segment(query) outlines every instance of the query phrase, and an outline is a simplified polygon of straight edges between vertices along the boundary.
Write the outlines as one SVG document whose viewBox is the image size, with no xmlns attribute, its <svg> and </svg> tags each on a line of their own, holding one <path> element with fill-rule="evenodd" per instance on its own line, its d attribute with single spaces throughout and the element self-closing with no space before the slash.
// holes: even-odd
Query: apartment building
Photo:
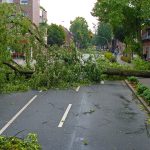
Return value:
<svg viewBox="0 0 150 150">
<path fill-rule="evenodd" d="M 143 47 L 143 54 L 145 54 L 146 52 L 147 56 L 147 60 L 149 60 L 150 62 L 150 27 L 146 28 L 146 29 L 142 31 L 142 35 Z"/>
<path fill-rule="evenodd" d="M 33 23 L 34 23 L 38 26 L 40 22 L 40 0 L 0 0 L 0 2 L 14 3 L 18 4 L 22 7 L 23 13 L 24 15 L 30 18 Z"/>
<path fill-rule="evenodd" d="M 47 21 L 47 12 L 44 8 L 40 6 L 40 23 L 46 23 Z"/>
</svg>

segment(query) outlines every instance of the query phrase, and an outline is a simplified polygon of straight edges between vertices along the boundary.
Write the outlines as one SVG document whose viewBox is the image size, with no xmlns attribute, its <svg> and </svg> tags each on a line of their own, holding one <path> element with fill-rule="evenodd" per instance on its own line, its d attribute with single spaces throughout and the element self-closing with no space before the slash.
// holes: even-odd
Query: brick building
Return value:
<svg viewBox="0 0 150 150">
<path fill-rule="evenodd" d="M 18 4 L 22 7 L 23 13 L 24 15 L 30 18 L 33 23 L 34 23 L 38 26 L 40 22 L 40 0 L 0 0 L 0 2 L 14 3 Z"/>
</svg>

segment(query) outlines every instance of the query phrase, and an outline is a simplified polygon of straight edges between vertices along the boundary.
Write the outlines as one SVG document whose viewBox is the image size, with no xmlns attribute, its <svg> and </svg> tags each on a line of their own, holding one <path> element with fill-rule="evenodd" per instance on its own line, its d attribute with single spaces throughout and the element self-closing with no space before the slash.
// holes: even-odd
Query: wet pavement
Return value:
<svg viewBox="0 0 150 150">
<path fill-rule="evenodd" d="M 35 92 L 21 93 L 18 95 L 11 95 L 0 96 L 0 127 L 2 127 L 24 104 L 28 100 L 33 97 L 35 93 L 38 95 L 34 102 L 11 124 L 3 134 L 11 136 L 15 135 L 19 133 L 17 136 L 22 138 L 26 136 L 29 132 L 33 132 L 38 134 L 40 143 L 41 143 L 43 150 L 149 150 L 150 140 L 150 125 L 145 121 L 149 118 L 146 111 L 143 110 L 141 105 L 128 88 L 123 82 L 111 82 L 107 81 L 104 85 L 96 85 L 85 87 L 80 88 L 79 92 L 72 90 L 50 90 L 46 92 L 39 93 Z M 73 104 L 70 110 L 62 128 L 58 128 L 61 119 L 66 109 L 69 104 Z M 16 105 L 11 108 L 11 105 L 8 104 L 15 103 Z M 24 95 L 21 97 L 22 93 Z"/>
</svg>

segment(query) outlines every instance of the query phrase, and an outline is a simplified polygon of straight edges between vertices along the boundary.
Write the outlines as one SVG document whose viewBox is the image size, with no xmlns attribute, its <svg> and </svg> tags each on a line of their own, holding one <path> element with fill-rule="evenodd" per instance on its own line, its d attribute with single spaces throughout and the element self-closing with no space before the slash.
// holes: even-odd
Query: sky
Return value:
<svg viewBox="0 0 150 150">
<path fill-rule="evenodd" d="M 55 23 L 59 25 L 61 25 L 60 24 L 69 29 L 70 25 L 70 21 L 73 21 L 76 17 L 81 16 L 79 17 L 84 17 L 88 23 L 89 27 L 92 31 L 94 30 L 93 27 L 93 23 L 96 24 L 97 24 L 97 22 L 96 18 L 92 16 L 90 12 L 91 12 L 93 7 L 94 7 L 94 2 L 95 4 L 96 0 L 40 0 L 40 4 L 45 8 L 48 13 L 48 24 Z"/>
</svg>

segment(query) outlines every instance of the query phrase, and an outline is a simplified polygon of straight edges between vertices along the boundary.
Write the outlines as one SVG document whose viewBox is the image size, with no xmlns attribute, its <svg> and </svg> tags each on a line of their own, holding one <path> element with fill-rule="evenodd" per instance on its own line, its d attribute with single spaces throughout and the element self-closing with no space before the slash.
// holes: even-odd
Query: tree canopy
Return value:
<svg viewBox="0 0 150 150">
<path fill-rule="evenodd" d="M 96 40 L 95 38 L 96 42 L 96 45 L 99 46 L 108 46 L 108 43 L 111 41 L 112 37 L 112 32 L 111 27 L 108 23 L 100 22 L 98 26 L 97 32 L 95 36 Z"/>
<path fill-rule="evenodd" d="M 42 44 L 44 44 L 44 40 L 40 37 L 40 33 L 38 29 L 28 18 L 23 15 L 21 8 L 17 5 L 13 4 L 1 3 L 0 6 L 0 50 L 0 62 L 3 63 L 3 62 L 11 60 L 11 52 L 15 51 L 16 52 L 21 52 L 25 54 L 26 56 L 27 61 L 29 60 L 31 47 L 36 50 L 41 48 L 38 45 L 39 41 Z"/>
<path fill-rule="evenodd" d="M 70 30 L 72 33 L 74 38 L 74 42 L 75 42 L 77 47 L 80 48 L 87 48 L 90 40 L 90 35 L 89 33 L 87 21 L 82 17 L 78 17 L 73 21 L 71 23 Z"/>
<path fill-rule="evenodd" d="M 56 45 L 60 46 L 64 44 L 65 43 L 65 39 L 66 37 L 65 32 L 62 26 L 56 25 L 57 24 L 52 24 L 48 26 L 48 44 L 52 46 L 52 45 Z"/>
<path fill-rule="evenodd" d="M 148 21 L 150 17 L 150 12 L 149 14 L 150 6 L 149 8 L 150 0 L 97 0 L 97 3 L 96 1 L 95 6 L 92 13 L 95 17 L 96 15 L 100 21 L 103 21 L 111 24 L 113 28 L 123 27 L 122 28 L 124 31 L 124 35 L 129 38 L 128 39 L 137 41 L 141 46 L 141 29 L 146 26 L 149 25 L 150 22 Z"/>
</svg>

